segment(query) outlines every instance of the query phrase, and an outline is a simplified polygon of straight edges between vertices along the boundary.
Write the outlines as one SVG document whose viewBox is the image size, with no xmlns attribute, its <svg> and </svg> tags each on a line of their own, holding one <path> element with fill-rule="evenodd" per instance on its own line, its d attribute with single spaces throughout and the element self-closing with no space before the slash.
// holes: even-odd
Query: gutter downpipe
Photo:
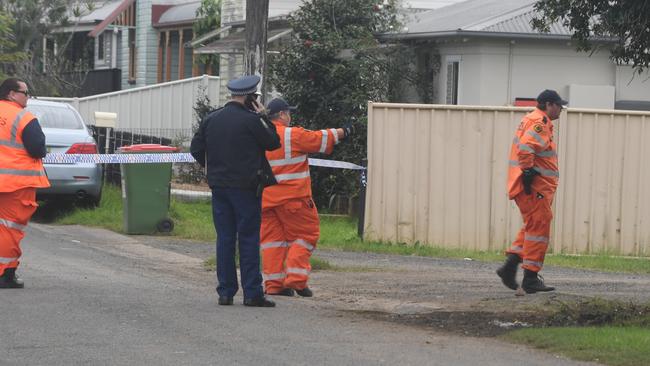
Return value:
<svg viewBox="0 0 650 366">
<path fill-rule="evenodd" d="M 512 100 L 512 81 L 513 59 L 513 49 L 515 41 L 514 40 L 510 40 L 509 45 L 508 61 L 507 92 L 507 105 L 512 105 L 514 104 Z"/>
</svg>

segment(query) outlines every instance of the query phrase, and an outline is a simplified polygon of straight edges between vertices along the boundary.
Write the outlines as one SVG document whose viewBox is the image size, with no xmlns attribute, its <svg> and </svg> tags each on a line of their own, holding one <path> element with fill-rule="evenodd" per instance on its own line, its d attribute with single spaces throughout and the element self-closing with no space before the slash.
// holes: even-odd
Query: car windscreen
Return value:
<svg viewBox="0 0 650 366">
<path fill-rule="evenodd" d="M 48 105 L 29 105 L 27 108 L 38 120 L 42 128 L 73 129 L 83 129 L 84 127 L 81 120 L 79 118 L 73 111 L 68 108 Z"/>
</svg>

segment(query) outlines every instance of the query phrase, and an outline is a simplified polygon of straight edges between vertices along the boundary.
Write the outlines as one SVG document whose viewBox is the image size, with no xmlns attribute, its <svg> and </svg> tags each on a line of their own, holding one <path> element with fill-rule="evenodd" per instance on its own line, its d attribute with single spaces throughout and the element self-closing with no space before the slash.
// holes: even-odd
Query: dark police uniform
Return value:
<svg viewBox="0 0 650 366">
<path fill-rule="evenodd" d="M 262 277 L 260 271 L 259 247 L 261 216 L 261 187 L 273 182 L 272 175 L 264 178 L 264 172 L 271 170 L 265 155 L 266 150 L 271 151 L 280 147 L 280 140 L 273 125 L 240 103 L 231 100 L 222 108 L 213 112 L 206 117 L 193 138 L 191 145 L 191 154 L 203 166 L 207 166 L 207 179 L 212 191 L 213 220 L 217 234 L 217 270 L 219 303 L 225 305 L 232 304 L 232 298 L 238 290 L 235 260 L 235 244 L 239 241 L 241 279 L 245 302 L 263 299 Z M 228 88 L 233 95 L 244 95 L 253 94 L 260 80 L 259 76 L 245 76 L 228 82 Z"/>
</svg>

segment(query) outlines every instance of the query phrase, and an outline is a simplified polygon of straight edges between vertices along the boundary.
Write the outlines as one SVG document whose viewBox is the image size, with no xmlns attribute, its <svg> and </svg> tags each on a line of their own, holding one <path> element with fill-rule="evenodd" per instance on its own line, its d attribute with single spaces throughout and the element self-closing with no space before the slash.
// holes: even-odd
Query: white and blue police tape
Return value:
<svg viewBox="0 0 650 366">
<path fill-rule="evenodd" d="M 108 164 L 131 164 L 154 163 L 191 163 L 196 162 L 190 153 L 178 153 L 130 154 L 74 154 L 50 153 L 43 159 L 43 163 L 48 164 L 66 164 L 85 163 Z M 361 170 L 367 169 L 362 166 L 347 162 L 309 158 L 309 165 L 313 166 L 344 169 Z"/>
</svg>

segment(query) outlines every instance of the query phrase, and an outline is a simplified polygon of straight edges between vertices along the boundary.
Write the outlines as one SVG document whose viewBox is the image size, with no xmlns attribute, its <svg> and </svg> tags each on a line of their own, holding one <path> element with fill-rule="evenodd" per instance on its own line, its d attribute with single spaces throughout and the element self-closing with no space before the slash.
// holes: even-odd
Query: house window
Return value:
<svg viewBox="0 0 650 366">
<path fill-rule="evenodd" d="M 130 84 L 134 84 L 136 79 L 136 74 L 137 70 L 136 65 L 136 38 L 135 29 L 129 29 L 128 32 L 129 57 L 129 63 L 128 67 L 129 71 L 129 75 L 128 80 Z"/>
<path fill-rule="evenodd" d="M 446 104 L 450 104 L 454 105 L 458 104 L 458 97 L 459 75 L 460 57 L 447 57 L 447 61 L 446 65 L 447 69 L 446 94 Z"/>
<path fill-rule="evenodd" d="M 98 47 L 97 52 L 97 59 L 99 60 L 103 60 L 104 58 L 104 35 L 102 32 L 97 38 L 97 43 Z"/>
</svg>

